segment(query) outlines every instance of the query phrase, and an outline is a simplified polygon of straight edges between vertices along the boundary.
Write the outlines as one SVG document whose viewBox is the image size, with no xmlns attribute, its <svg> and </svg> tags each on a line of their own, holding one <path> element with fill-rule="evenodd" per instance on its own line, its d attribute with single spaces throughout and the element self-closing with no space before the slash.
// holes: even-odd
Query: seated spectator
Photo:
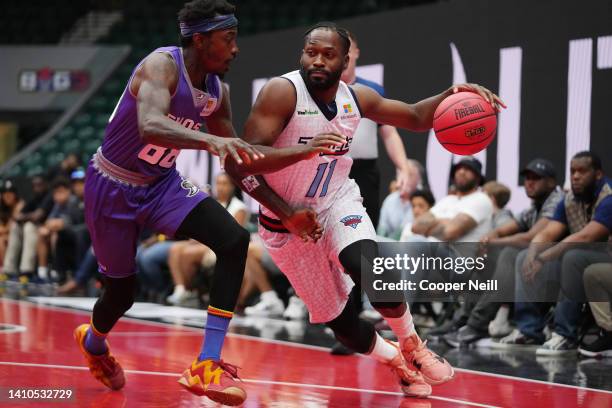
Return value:
<svg viewBox="0 0 612 408">
<path fill-rule="evenodd" d="M 63 226 L 65 227 L 57 232 L 57 241 L 55 245 L 55 252 L 53 258 L 53 268 L 59 275 L 62 279 L 67 276 L 67 271 L 75 271 L 81 263 L 90 245 L 90 237 L 84 217 L 84 193 L 85 171 L 82 169 L 77 169 L 71 175 L 71 190 L 74 197 L 76 197 L 76 206 L 71 215 L 70 224 Z"/>
<path fill-rule="evenodd" d="M 187 290 L 191 283 L 196 273 L 203 262 L 209 267 L 215 264 L 216 258 L 213 251 L 206 246 L 194 240 L 175 242 L 170 248 L 170 252 L 168 258 L 168 262 L 174 286 L 173 292 L 166 300 L 172 304 L 178 304 L 182 301 L 188 298 L 193 298 L 194 293 Z M 228 211 L 237 221 L 240 225 L 245 226 L 248 221 L 249 216 L 248 211 L 244 203 L 236 197 L 236 188 L 229 176 L 225 173 L 219 173 L 215 179 L 216 200 L 225 207 Z"/>
<path fill-rule="evenodd" d="M 8 179 L 2 182 L 0 189 L 0 260 L 3 263 L 8 244 L 10 231 L 23 207 L 25 203 L 21 199 L 14 183 Z"/>
<path fill-rule="evenodd" d="M 35 272 L 36 264 L 36 250 L 38 235 L 38 227 L 43 223 L 53 207 L 53 200 L 48 188 L 48 185 L 44 177 L 37 175 L 31 179 L 32 192 L 33 192 L 32 198 L 25 204 L 15 219 L 10 230 L 7 251 L 4 261 L 3 272 L 9 275 L 16 275 L 20 273 L 27 276 L 31 276 Z"/>
<path fill-rule="evenodd" d="M 85 254 L 73 277 L 69 279 L 63 284 L 57 288 L 56 294 L 60 296 L 67 295 L 79 292 L 87 295 L 86 290 L 88 282 L 94 277 L 95 277 L 98 271 L 98 264 L 92 247 L 90 247 Z"/>
<path fill-rule="evenodd" d="M 68 228 L 73 225 L 83 223 L 84 217 L 82 204 L 77 197 L 72 194 L 71 185 L 70 181 L 66 179 L 57 179 L 53 185 L 52 192 L 54 205 L 48 217 L 43 225 L 39 227 L 38 234 L 37 250 L 38 262 L 38 277 L 43 280 L 48 280 L 49 276 L 49 256 L 54 255 L 60 234 L 68 233 Z"/>
<path fill-rule="evenodd" d="M 542 344 L 536 351 L 536 355 L 558 355 L 577 351 L 578 327 L 581 314 L 581 302 L 576 299 L 584 299 L 583 273 L 588 266 L 595 263 L 608 262 L 612 260 L 607 252 L 594 249 L 576 249 L 575 243 L 583 243 L 608 241 L 612 228 L 612 181 L 604 176 L 600 159 L 594 152 L 580 152 L 573 156 L 570 164 L 571 190 L 557 206 L 554 214 L 543 230 L 534 237 L 528 251 L 517 258 L 515 320 L 519 329 L 499 341 L 502 346 L 511 346 L 529 344 Z M 549 282 L 561 282 L 554 314 L 554 330 L 550 339 L 545 342 L 543 330 L 546 324 L 545 315 L 546 311 L 539 302 L 541 294 L 536 298 L 529 297 L 529 292 L 539 292 L 550 287 Z M 554 245 L 543 246 L 542 243 L 553 243 L 558 240 L 562 240 Z"/>
<path fill-rule="evenodd" d="M 431 209 L 435 203 L 435 199 L 432 193 L 428 190 L 417 190 L 411 194 L 410 198 L 410 202 L 412 211 L 413 219 L 416 219 L 427 212 Z M 400 237 L 400 241 L 405 241 L 409 237 L 413 235 L 412 228 L 412 222 L 410 222 L 405 225 L 403 229 Z"/>
<path fill-rule="evenodd" d="M 49 170 L 46 177 L 48 180 L 65 179 L 70 179 L 73 172 L 78 169 L 81 165 L 81 161 L 80 156 L 73 152 L 69 152 L 59 164 Z"/>
<path fill-rule="evenodd" d="M 472 257 L 476 255 L 476 250 L 471 247 L 463 245 L 454 247 L 431 244 L 431 241 L 458 243 L 468 242 L 479 242 L 480 238 L 490 231 L 493 212 L 493 205 L 489 197 L 478 188 L 484 184 L 484 177 L 482 173 L 482 165 L 479 160 L 473 157 L 465 157 L 451 168 L 451 176 L 456 192 L 441 199 L 427 212 L 416 219 L 412 227 L 413 233 L 421 236 L 410 237 L 411 244 L 407 245 L 407 252 L 414 257 L 422 256 L 447 257 Z M 429 332 L 430 336 L 439 336 L 463 325 L 469 311 L 468 305 L 462 305 L 460 312 L 451 320 Z M 461 275 L 450 276 L 448 271 L 427 271 L 419 270 L 414 277 L 424 279 L 427 272 L 429 280 L 467 279 L 471 271 Z M 426 242 L 418 245 L 419 239 Z"/>
<path fill-rule="evenodd" d="M 413 190 L 405 189 L 398 189 L 389 194 L 385 199 L 382 204 L 377 230 L 377 234 L 383 237 L 389 238 L 393 240 L 398 240 L 406 224 L 411 223 L 413 219 L 413 215 L 411 210 L 410 197 Z M 412 178 L 414 179 L 412 185 L 421 185 L 421 179 L 418 171 L 414 171 Z M 416 169 L 414 161 L 410 161 Z"/>
<path fill-rule="evenodd" d="M 283 303 L 271 285 L 268 275 L 270 273 L 280 273 L 280 271 L 273 262 L 264 245 L 257 241 L 252 240 L 249 246 L 245 270 L 243 285 L 241 291 L 239 303 L 247 298 L 255 288 L 260 292 L 260 301 L 254 305 L 244 308 L 245 315 L 250 316 L 277 317 L 283 315 L 285 308 Z"/>
<path fill-rule="evenodd" d="M 165 296 L 159 300 L 164 301 L 167 294 L 168 287 L 172 287 L 172 280 L 169 273 L 168 268 L 170 248 L 177 243 L 186 241 L 168 240 L 164 234 L 153 234 L 142 240 L 138 247 L 136 256 L 137 276 L 140 286 L 141 292 L 148 297 L 159 297 L 159 295 Z"/>
<path fill-rule="evenodd" d="M 507 223 L 513 219 L 513 216 L 511 211 L 504 208 L 510 199 L 511 193 L 508 187 L 496 181 L 489 181 L 483 185 L 483 191 L 489 196 L 493 204 L 494 209 L 491 221 L 491 228 L 494 229 Z"/>
<path fill-rule="evenodd" d="M 481 173 L 482 165 L 479 160 L 473 157 L 466 157 L 453 166 L 451 178 L 456 189 L 456 193 L 448 195 L 439 201 L 427 212 L 415 220 L 412 229 L 413 233 L 428 237 L 432 237 L 443 242 L 477 242 L 491 229 L 490 220 L 493 213 L 493 208 L 490 198 L 478 188 L 484 183 L 484 177 Z"/>
<path fill-rule="evenodd" d="M 515 261 L 517 256 L 546 225 L 553 214 L 557 205 L 563 198 L 563 193 L 556 181 L 556 172 L 552 163 L 543 159 L 536 159 L 531 161 L 521 173 L 524 178 L 525 192 L 532 202 L 531 206 L 520 213 L 517 219 L 511 218 L 504 224 L 496 228 L 481 238 L 481 243 L 488 254 L 489 264 L 496 267 L 492 279 L 496 279 L 500 288 L 515 288 Z M 506 336 L 512 331 L 508 319 L 510 310 L 509 305 L 496 302 L 497 294 L 484 294 L 477 302 L 463 326 L 448 333 L 443 336 L 444 340 L 453 347 L 469 344 L 489 336 L 496 338 Z"/>
<path fill-rule="evenodd" d="M 589 300 L 590 307 L 600 331 L 596 340 L 587 344 L 583 342 L 578 349 L 579 353 L 588 357 L 612 357 L 612 263 L 601 263 L 588 266 L 584 273 L 584 283 L 586 295 Z"/>
</svg>

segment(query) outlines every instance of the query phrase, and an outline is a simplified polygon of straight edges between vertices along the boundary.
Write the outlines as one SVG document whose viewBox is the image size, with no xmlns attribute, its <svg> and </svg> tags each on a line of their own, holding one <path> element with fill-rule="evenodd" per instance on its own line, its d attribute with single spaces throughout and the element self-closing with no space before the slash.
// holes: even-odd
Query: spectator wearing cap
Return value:
<svg viewBox="0 0 612 408">
<path fill-rule="evenodd" d="M 487 194 L 482 191 L 480 187 L 484 184 L 484 178 L 481 161 L 473 157 L 464 157 L 451 168 L 451 179 L 456 191 L 439 200 L 429 211 L 415 220 L 412 229 L 413 233 L 422 235 L 430 241 L 457 242 L 479 242 L 480 238 L 491 230 L 491 219 L 493 215 L 493 203 Z M 427 244 L 422 247 L 411 245 L 409 249 L 412 256 L 417 257 L 422 255 L 438 257 L 442 259 L 449 257 L 472 257 L 476 255 L 476 245 L 467 246 L 465 245 L 457 246 L 450 250 L 443 246 Z M 440 278 L 445 281 L 452 280 L 466 280 L 470 275 L 472 271 L 459 275 L 447 270 L 437 271 L 423 271 L 416 272 L 418 278 L 432 280 Z M 455 317 L 444 324 L 428 332 L 432 336 L 439 336 L 458 326 L 460 321 L 465 321 L 469 312 L 469 306 L 464 304 Z"/>
<path fill-rule="evenodd" d="M 451 172 L 451 178 L 456 188 L 456 192 L 443 198 L 434 205 L 431 210 L 416 219 L 412 228 L 413 233 L 441 241 L 456 242 L 478 242 L 490 229 L 490 220 L 493 214 L 493 206 L 489 197 L 478 188 L 484 184 L 484 177 L 482 173 L 482 163 L 474 157 L 466 157 L 453 166 Z"/>
<path fill-rule="evenodd" d="M 533 239 L 528 251 L 517 258 L 517 268 L 515 272 L 516 286 L 515 320 L 519 329 L 499 342 L 513 345 L 530 343 L 537 344 L 544 342 L 536 351 L 536 355 L 553 356 L 576 352 L 582 303 L 586 299 L 583 284 L 583 273 L 590 264 L 612 262 L 610 254 L 602 247 L 591 245 L 587 248 L 575 244 L 583 243 L 608 242 L 612 229 L 612 181 L 603 174 L 601 159 L 594 152 L 585 151 L 575 154 L 570 163 L 571 189 L 558 204 L 548 223 Z M 543 330 L 546 325 L 546 310 L 541 306 L 542 294 L 555 297 L 557 301 L 554 312 L 554 330 L 550 339 L 545 342 Z M 549 293 L 550 282 L 558 282 L 560 287 L 558 292 Z M 538 297 L 529 296 L 530 292 Z"/>
<path fill-rule="evenodd" d="M 35 272 L 36 264 L 36 252 L 38 232 L 38 228 L 45 220 L 52 209 L 53 205 L 53 201 L 52 196 L 49 191 L 46 179 L 41 175 L 37 175 L 31 178 L 32 198 L 26 202 L 21 211 L 16 217 L 10 231 L 6 255 L 4 259 L 3 272 L 9 275 L 16 275 L 18 272 L 27 276 L 31 275 Z"/>
<path fill-rule="evenodd" d="M 499 226 L 481 238 L 481 243 L 488 253 L 489 265 L 493 265 L 495 269 L 493 276 L 502 290 L 509 290 L 515 286 L 515 261 L 520 252 L 524 251 L 533 238 L 549 223 L 548 217 L 553 216 L 556 207 L 563 198 L 563 193 L 556 180 L 556 172 L 553 164 L 548 160 L 537 158 L 530 162 L 520 173 L 524 178 L 524 185 L 526 194 L 531 200 L 531 206 L 521 212 L 518 216 Z M 483 295 L 477 302 L 464 325 L 447 333 L 443 338 L 450 346 L 457 347 L 462 344 L 466 345 L 488 336 L 498 338 L 510 334 L 511 330 L 508 319 L 510 309 L 508 304 L 498 302 L 499 296 L 495 293 Z"/>
<path fill-rule="evenodd" d="M 77 197 L 73 195 L 71 189 L 72 185 L 69 179 L 61 178 L 54 181 L 52 189 L 52 193 L 54 205 L 44 225 L 39 228 L 38 233 L 37 253 L 38 263 L 38 277 L 43 280 L 49 279 L 49 255 L 54 255 L 54 262 L 59 262 L 59 266 L 63 268 L 64 256 L 64 250 L 56 251 L 59 238 L 60 242 L 69 227 L 83 222 L 84 218 L 83 211 L 79 207 L 79 201 Z"/>
<path fill-rule="evenodd" d="M 7 249 L 10 231 L 11 227 L 14 223 L 17 216 L 21 210 L 24 204 L 13 181 L 9 180 L 3 180 L 0 185 L 0 260 L 3 261 Z"/>
</svg>

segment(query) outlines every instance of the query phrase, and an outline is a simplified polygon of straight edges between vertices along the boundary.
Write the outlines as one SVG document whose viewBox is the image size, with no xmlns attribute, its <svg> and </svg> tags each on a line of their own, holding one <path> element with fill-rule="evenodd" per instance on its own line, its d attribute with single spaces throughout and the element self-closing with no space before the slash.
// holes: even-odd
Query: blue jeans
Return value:
<svg viewBox="0 0 612 408">
<path fill-rule="evenodd" d="M 610 257 L 604 252 L 580 249 L 574 249 L 566 252 L 561 259 L 546 263 L 538 273 L 533 284 L 525 284 L 522 275 L 522 266 L 528 250 L 524 250 L 519 253 L 515 266 L 516 280 L 516 289 L 515 320 L 519 329 L 524 335 L 542 342 L 544 338 L 543 330 L 546 324 L 545 315 L 550 306 L 550 302 L 555 291 L 557 292 L 556 303 L 554 314 L 554 331 L 560 335 L 574 341 L 577 340 L 582 303 L 584 303 L 584 288 L 582 280 L 582 276 L 587 266 L 594 263 L 609 261 Z"/>
<path fill-rule="evenodd" d="M 168 284 L 170 279 L 168 273 L 165 273 L 164 267 L 168 265 L 168 256 L 170 248 L 174 241 L 162 241 L 145 248 L 141 244 L 137 251 L 136 260 L 138 275 L 143 289 L 159 291 L 163 290 Z"/>
</svg>

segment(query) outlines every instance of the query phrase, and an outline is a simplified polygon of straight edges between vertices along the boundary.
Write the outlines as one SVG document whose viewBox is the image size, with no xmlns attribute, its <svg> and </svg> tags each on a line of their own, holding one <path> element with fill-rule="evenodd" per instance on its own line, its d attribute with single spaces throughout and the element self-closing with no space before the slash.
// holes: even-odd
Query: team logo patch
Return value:
<svg viewBox="0 0 612 408">
<path fill-rule="evenodd" d="M 354 229 L 356 229 L 358 226 L 362 221 L 362 216 L 360 215 L 348 215 L 340 220 L 340 222 L 344 224 L 344 226 L 348 226 Z"/>
<path fill-rule="evenodd" d="M 193 197 L 199 192 L 199 188 L 192 183 L 188 180 L 183 178 L 181 184 L 181 188 L 182 188 L 188 191 L 187 198 Z"/>
</svg>

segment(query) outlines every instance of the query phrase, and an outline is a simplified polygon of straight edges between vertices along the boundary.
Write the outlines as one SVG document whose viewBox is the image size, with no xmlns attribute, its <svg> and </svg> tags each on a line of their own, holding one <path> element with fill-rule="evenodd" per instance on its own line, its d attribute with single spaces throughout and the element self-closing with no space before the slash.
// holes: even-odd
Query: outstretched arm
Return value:
<svg viewBox="0 0 612 408">
<path fill-rule="evenodd" d="M 237 138 L 223 138 L 210 134 L 188 129 L 167 117 L 170 108 L 171 98 L 178 83 L 178 70 L 172 58 L 164 53 L 152 53 L 135 73 L 129 91 L 137 98 L 137 111 L 139 132 L 144 141 L 162 147 L 181 149 L 204 149 L 220 157 L 223 163 L 226 155 L 232 155 L 238 162 L 254 160 L 260 157 L 261 153 L 247 143 Z"/>
<path fill-rule="evenodd" d="M 313 142 L 308 145 L 292 146 L 280 149 L 271 148 L 292 116 L 296 102 L 296 96 L 294 88 L 286 79 L 276 78 L 268 82 L 261 91 L 246 122 L 242 138 L 251 143 L 258 145 L 266 155 L 264 159 L 249 163 L 238 163 L 233 160 L 227 160 L 225 169 L 232 178 L 242 189 L 275 214 L 289 231 L 303 238 L 309 237 L 315 241 L 321 236 L 322 231 L 316 220 L 316 214 L 311 210 L 296 210 L 292 208 L 274 191 L 270 188 L 261 174 L 275 171 L 317 154 L 321 151 L 327 151 L 325 137 L 313 138 L 324 144 L 315 146 Z M 330 139 L 328 144 L 341 144 L 342 138 L 334 135 L 328 135 Z"/>
<path fill-rule="evenodd" d="M 386 99 L 370 88 L 357 84 L 353 86 L 354 90 L 357 95 L 362 112 L 362 115 L 378 123 L 390 125 L 414 131 L 426 131 L 432 127 L 434 112 L 438 105 L 447 97 L 457 92 L 464 91 L 478 93 L 497 110 L 505 105 L 498 96 L 482 86 L 475 84 L 464 84 L 456 85 L 439 94 L 423 100 L 414 104 L 409 104 L 395 100 Z"/>
</svg>

